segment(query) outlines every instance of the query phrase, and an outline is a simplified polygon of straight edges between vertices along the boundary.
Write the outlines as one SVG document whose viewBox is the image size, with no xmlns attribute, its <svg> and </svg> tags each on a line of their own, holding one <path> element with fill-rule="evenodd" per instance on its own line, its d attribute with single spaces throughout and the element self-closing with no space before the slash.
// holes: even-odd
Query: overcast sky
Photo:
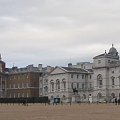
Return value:
<svg viewBox="0 0 120 120">
<path fill-rule="evenodd" d="M 89 61 L 92 62 L 92 58 L 97 55 L 103 53 L 106 49 L 108 53 L 111 46 L 112 42 L 120 54 L 120 0 L 0 0 L 0 52 L 2 55 L 3 60 L 7 63 L 7 67 L 12 67 L 14 63 L 14 65 L 19 67 L 23 67 L 29 65 L 27 64 L 32 64 L 36 65 L 42 63 L 45 67 L 46 65 L 57 66 L 64 66 L 71 62 L 74 64 L 77 62 Z"/>
</svg>

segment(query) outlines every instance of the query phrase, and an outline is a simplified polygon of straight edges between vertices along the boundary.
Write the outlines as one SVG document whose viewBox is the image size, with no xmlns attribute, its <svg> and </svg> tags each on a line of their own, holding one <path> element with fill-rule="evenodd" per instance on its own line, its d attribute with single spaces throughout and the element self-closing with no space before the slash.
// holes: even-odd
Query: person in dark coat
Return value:
<svg viewBox="0 0 120 120">
<path fill-rule="evenodd" d="M 117 105 L 117 101 L 118 102 L 116 97 L 115 100 L 115 105 Z"/>
<path fill-rule="evenodd" d="M 118 105 L 120 105 L 120 97 L 118 100 Z"/>
</svg>

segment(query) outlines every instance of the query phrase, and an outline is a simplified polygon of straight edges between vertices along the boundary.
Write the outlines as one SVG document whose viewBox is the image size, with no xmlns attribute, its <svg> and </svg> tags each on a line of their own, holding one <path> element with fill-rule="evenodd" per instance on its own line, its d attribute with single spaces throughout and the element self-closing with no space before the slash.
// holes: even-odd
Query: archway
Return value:
<svg viewBox="0 0 120 120">
<path fill-rule="evenodd" d="M 102 102 L 102 95 L 103 94 L 99 93 L 97 95 L 97 102 Z"/>
</svg>

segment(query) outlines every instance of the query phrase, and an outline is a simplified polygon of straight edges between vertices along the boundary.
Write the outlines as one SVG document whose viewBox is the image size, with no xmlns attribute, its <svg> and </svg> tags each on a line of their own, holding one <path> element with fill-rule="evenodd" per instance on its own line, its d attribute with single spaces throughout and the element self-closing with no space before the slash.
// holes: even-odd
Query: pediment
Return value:
<svg viewBox="0 0 120 120">
<path fill-rule="evenodd" d="M 65 70 L 60 67 L 56 67 L 50 74 L 62 74 L 68 72 Z"/>
</svg>

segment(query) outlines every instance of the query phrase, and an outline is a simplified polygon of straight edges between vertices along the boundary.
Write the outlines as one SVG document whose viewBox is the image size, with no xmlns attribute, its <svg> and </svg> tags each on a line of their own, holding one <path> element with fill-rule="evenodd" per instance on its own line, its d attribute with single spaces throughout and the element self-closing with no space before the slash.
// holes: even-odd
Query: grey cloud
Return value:
<svg viewBox="0 0 120 120">
<path fill-rule="evenodd" d="M 1 41 L 0 47 L 1 51 L 4 56 L 6 61 L 11 64 L 11 61 L 15 61 L 21 65 L 28 63 L 37 63 L 42 60 L 44 64 L 52 64 L 56 63 L 60 64 L 65 63 L 62 61 L 67 61 L 71 56 L 75 61 L 78 59 L 89 61 L 97 54 L 103 53 L 106 48 L 107 52 L 113 42 L 120 52 L 120 45 L 119 41 L 120 37 L 119 33 L 120 29 L 120 19 L 119 12 L 120 14 L 119 0 L 91 0 L 93 1 L 87 0 L 0 0 L 0 43 Z"/>
</svg>

